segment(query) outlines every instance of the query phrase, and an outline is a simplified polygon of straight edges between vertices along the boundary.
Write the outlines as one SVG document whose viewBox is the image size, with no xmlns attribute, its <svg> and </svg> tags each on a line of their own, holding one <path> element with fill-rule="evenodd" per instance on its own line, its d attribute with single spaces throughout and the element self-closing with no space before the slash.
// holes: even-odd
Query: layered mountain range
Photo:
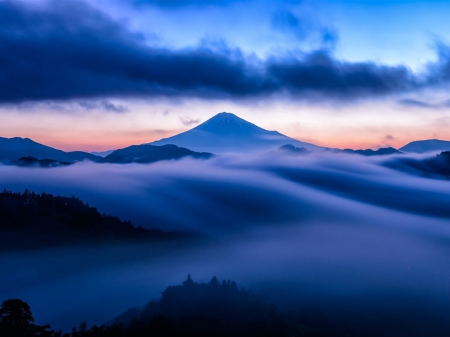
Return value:
<svg viewBox="0 0 450 337">
<path fill-rule="evenodd" d="M 133 145 L 122 149 L 99 152 L 95 154 L 79 151 L 65 152 L 36 142 L 28 138 L 0 138 L 0 162 L 14 165 L 25 166 L 52 167 L 70 164 L 81 161 L 90 161 L 98 163 L 115 163 L 119 164 L 134 163 L 151 163 L 163 160 L 176 160 L 187 157 L 198 159 L 207 159 L 213 156 L 228 153 L 253 154 L 276 153 L 283 155 L 305 155 L 314 152 L 330 151 L 334 153 L 345 153 L 362 155 L 366 156 L 411 153 L 441 152 L 450 150 L 450 142 L 436 139 L 416 141 L 410 143 L 398 149 L 389 148 L 358 150 L 348 149 L 342 150 L 323 147 L 291 138 L 276 131 L 266 130 L 231 113 L 223 112 L 218 114 L 201 124 L 185 132 L 153 142 L 140 145 Z"/>
</svg>

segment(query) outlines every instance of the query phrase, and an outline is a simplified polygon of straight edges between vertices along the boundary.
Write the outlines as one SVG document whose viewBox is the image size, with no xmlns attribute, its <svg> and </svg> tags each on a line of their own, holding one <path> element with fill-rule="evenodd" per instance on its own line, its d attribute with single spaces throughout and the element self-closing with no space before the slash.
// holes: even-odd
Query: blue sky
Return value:
<svg viewBox="0 0 450 337">
<path fill-rule="evenodd" d="M 323 33 L 332 32 L 338 40 L 333 44 L 335 54 L 341 59 L 351 61 L 371 61 L 389 64 L 405 64 L 415 69 L 421 68 L 427 62 L 436 58 L 435 43 L 439 41 L 446 42 L 450 39 L 450 23 L 448 19 L 450 8 L 450 1 L 350 1 L 341 0 L 329 1 L 324 0 L 308 1 L 195 1 L 182 5 L 183 1 L 175 2 L 180 5 L 162 6 L 158 4 L 172 1 L 140 1 L 141 5 L 136 7 L 137 2 L 119 0 L 116 11 L 110 7 L 109 11 L 118 17 L 125 16 L 136 30 L 146 31 L 148 40 L 178 47 L 193 46 L 204 41 L 221 40 L 261 57 L 290 50 L 312 50 L 323 47 L 332 47 L 322 41 Z M 98 5 L 104 8 L 112 1 L 97 1 Z M 289 28 L 289 15 L 297 19 Z"/>
</svg>

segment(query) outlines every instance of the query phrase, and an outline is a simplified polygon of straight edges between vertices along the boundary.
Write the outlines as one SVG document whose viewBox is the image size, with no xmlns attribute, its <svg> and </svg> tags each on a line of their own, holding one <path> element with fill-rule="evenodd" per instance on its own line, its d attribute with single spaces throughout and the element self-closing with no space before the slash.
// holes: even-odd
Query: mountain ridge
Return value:
<svg viewBox="0 0 450 337">
<path fill-rule="evenodd" d="M 186 148 L 181 147 L 171 144 L 159 146 L 149 145 L 134 145 L 121 149 L 115 150 L 100 161 L 100 163 L 111 163 L 120 164 L 137 163 L 146 164 L 164 160 L 176 160 L 188 157 L 196 159 L 208 159 L 214 156 L 213 154 L 204 152 L 196 152 Z"/>
<path fill-rule="evenodd" d="M 228 112 L 221 112 L 199 125 L 191 129 L 176 135 L 146 144 L 147 145 L 161 145 L 172 144 L 199 152 L 208 152 L 217 154 L 230 153 L 262 153 L 271 150 L 275 150 L 279 147 L 288 143 L 292 144 L 297 147 L 303 147 L 310 151 L 319 149 L 323 149 L 323 147 L 291 138 L 282 134 L 277 131 L 271 131 L 264 129 L 233 114 Z"/>
<path fill-rule="evenodd" d="M 34 141 L 29 138 L 24 138 L 18 137 L 8 138 L 0 137 L 0 161 L 5 161 L 10 162 L 25 157 L 33 157 L 39 160 L 49 159 L 64 162 L 74 163 L 78 161 L 89 160 L 95 162 L 102 158 L 89 153 L 81 151 L 75 151 L 67 152 L 44 145 Z"/>
<path fill-rule="evenodd" d="M 437 139 L 429 139 L 425 140 L 421 140 L 413 141 L 398 149 L 401 151 L 412 153 L 424 153 L 433 151 L 437 152 L 446 151 L 450 151 L 450 141 L 441 140 Z"/>
</svg>

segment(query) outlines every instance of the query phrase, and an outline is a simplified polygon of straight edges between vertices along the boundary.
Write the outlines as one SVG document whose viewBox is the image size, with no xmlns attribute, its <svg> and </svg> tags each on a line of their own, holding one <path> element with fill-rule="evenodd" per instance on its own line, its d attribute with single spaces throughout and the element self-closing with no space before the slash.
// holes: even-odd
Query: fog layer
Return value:
<svg viewBox="0 0 450 337">
<path fill-rule="evenodd" d="M 450 181 L 423 178 L 384 167 L 382 158 L 368 158 L 351 155 L 328 154 L 292 158 L 260 156 L 256 158 L 240 157 L 220 157 L 206 161 L 186 160 L 145 165 L 78 164 L 54 169 L 23 168 L 0 166 L 0 187 L 17 191 L 30 190 L 69 196 L 73 194 L 104 212 L 145 227 L 198 230 L 217 238 L 220 243 L 190 248 L 171 246 L 160 247 L 126 246 L 106 248 L 73 248 L 2 254 L 0 262 L 4 275 L 0 280 L 0 299 L 17 297 L 29 302 L 38 320 L 57 327 L 68 328 L 83 321 L 99 324 L 132 306 L 141 305 L 156 297 L 167 285 L 179 283 L 190 273 L 198 281 L 208 281 L 214 274 L 221 279 L 234 279 L 241 285 L 259 291 L 285 308 L 312 305 L 321 306 L 332 321 L 357 320 L 359 316 L 368 324 L 376 324 L 388 317 L 402 317 L 414 324 L 435 324 L 450 308 L 450 265 L 448 257 L 450 253 Z"/>
</svg>

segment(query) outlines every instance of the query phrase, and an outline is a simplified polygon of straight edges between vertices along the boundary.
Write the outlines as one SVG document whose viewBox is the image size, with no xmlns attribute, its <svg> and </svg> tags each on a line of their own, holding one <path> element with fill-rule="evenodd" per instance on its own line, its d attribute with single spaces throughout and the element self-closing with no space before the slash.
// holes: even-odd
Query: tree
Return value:
<svg viewBox="0 0 450 337">
<path fill-rule="evenodd" d="M 31 312 L 30 307 L 27 303 L 19 299 L 11 299 L 3 302 L 0 311 L 0 336 L 5 337 L 33 337 L 37 336 L 41 337 L 53 335 L 53 331 L 48 331 L 51 325 L 39 326 L 34 324 L 34 319 Z"/>
</svg>

